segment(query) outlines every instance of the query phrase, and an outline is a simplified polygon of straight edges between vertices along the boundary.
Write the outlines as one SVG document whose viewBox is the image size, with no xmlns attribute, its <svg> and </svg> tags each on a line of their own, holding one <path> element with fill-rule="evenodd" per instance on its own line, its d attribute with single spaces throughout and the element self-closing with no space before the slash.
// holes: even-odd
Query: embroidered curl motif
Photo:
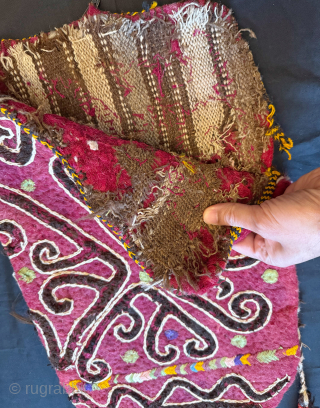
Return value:
<svg viewBox="0 0 320 408">
<path fill-rule="evenodd" d="M 219 281 L 220 281 L 219 284 L 217 293 L 216 298 L 217 300 L 221 300 L 226 298 L 230 296 L 233 292 L 234 291 L 234 287 L 233 283 L 230 279 L 226 278 L 221 275 Z"/>
<path fill-rule="evenodd" d="M 153 288 L 147 291 L 140 285 L 132 285 L 121 293 L 127 283 L 128 269 L 122 261 L 73 223 L 17 190 L 0 185 L 0 200 L 19 209 L 29 216 L 55 231 L 75 245 L 76 253 L 61 258 L 57 245 L 50 241 L 36 242 L 30 249 L 32 264 L 41 273 L 50 275 L 43 284 L 39 296 L 48 314 L 33 310 L 30 313 L 35 323 L 43 335 L 52 364 L 59 370 L 64 370 L 72 366 L 76 367 L 80 378 L 90 383 L 106 379 L 112 371 L 107 359 L 96 358 L 104 334 L 111 328 L 116 338 L 122 342 L 131 342 L 143 334 L 144 342 L 143 348 L 147 357 L 159 365 L 170 363 L 179 358 L 181 350 L 171 344 L 166 346 L 164 352 L 159 350 L 158 339 L 167 320 L 171 318 L 177 321 L 193 334 L 194 338 L 185 342 L 183 349 L 186 356 L 196 360 L 205 359 L 214 355 L 218 348 L 218 342 L 215 335 L 192 316 L 185 312 L 176 299 L 204 312 L 227 330 L 249 333 L 262 329 L 269 322 L 272 312 L 271 302 L 262 294 L 254 291 L 249 291 L 233 294 L 234 286 L 232 280 L 222 277 L 216 300 L 224 299 L 230 296 L 229 313 L 217 304 L 200 296 L 178 297 Z M 286 378 L 264 391 L 263 395 L 257 391 L 242 377 L 233 378 L 226 376 L 212 390 L 201 390 L 187 380 L 174 378 L 178 387 L 168 387 L 168 394 L 161 399 L 158 394 L 157 399 L 151 402 L 155 406 L 171 406 L 166 403 L 176 388 L 184 388 L 202 400 L 185 405 L 191 407 L 243 408 L 247 406 L 258 407 L 259 405 L 221 401 L 216 404 L 215 399 L 220 399 L 228 388 L 236 385 L 252 402 L 261 402 L 271 398 L 287 384 Z M 54 326 L 50 321 L 50 314 L 63 316 L 72 312 L 74 300 L 66 299 L 58 299 L 55 294 L 58 289 L 64 286 L 86 287 L 96 292 L 95 299 L 82 316 L 75 321 L 64 345 L 61 345 Z M 65 270 L 84 263 L 87 258 L 89 263 L 96 258 L 111 267 L 113 274 L 109 280 L 99 276 L 80 272 L 72 272 Z M 122 398 L 127 396 L 143 406 L 150 406 L 150 398 L 143 400 L 143 396 L 131 386 L 115 386 L 111 391 L 110 407 L 118 407 Z M 156 307 L 147 323 L 135 302 L 138 298 L 149 299 Z M 60 164 L 57 160 L 53 165 L 54 174 L 64 185 L 67 190 L 73 187 Z M 116 324 L 117 318 L 124 315 L 130 320 L 130 324 L 124 323 Z M 247 301 L 255 305 L 255 310 L 246 307 Z M 75 393 L 76 398 L 87 398 L 85 394 Z M 87 402 L 90 407 L 92 402 L 89 396 Z M 124 389 L 123 395 L 118 391 Z"/>
<path fill-rule="evenodd" d="M 238 256 L 240 257 L 234 257 L 236 258 L 229 257 L 227 264 L 225 268 L 226 271 L 237 271 L 250 268 L 260 263 L 260 261 L 252 258 L 243 256 Z"/>
<path fill-rule="evenodd" d="M 134 341 L 142 332 L 144 324 L 144 317 L 134 305 L 134 301 L 139 297 L 143 296 L 157 305 L 156 309 L 145 328 L 144 337 L 144 350 L 149 359 L 160 365 L 175 361 L 179 358 L 180 351 L 176 346 L 170 345 L 165 346 L 165 353 L 160 352 L 158 346 L 158 338 L 167 319 L 172 318 L 184 325 L 188 330 L 194 334 L 196 338 L 189 339 L 185 342 L 184 351 L 187 356 L 196 359 L 207 358 L 214 355 L 218 348 L 218 343 L 215 335 L 207 328 L 186 312 L 163 292 L 155 289 L 149 289 L 147 292 L 141 285 L 131 285 L 122 295 L 118 302 L 114 304 L 111 310 L 101 320 L 94 328 L 87 338 L 79 353 L 79 356 L 76 364 L 79 376 L 86 381 L 91 382 L 96 382 L 108 378 L 111 372 L 109 364 L 104 361 L 94 359 L 105 334 L 112 326 L 114 321 L 125 313 L 131 320 L 130 328 L 125 328 L 123 324 L 116 326 L 114 332 L 115 336 L 121 341 Z M 92 366 L 100 367 L 94 371 Z M 201 347 L 200 340 L 205 345 Z M 88 354 L 92 356 L 88 359 Z"/>
<path fill-rule="evenodd" d="M 211 301 L 202 297 L 194 295 L 187 295 L 179 297 L 179 299 L 199 309 L 219 323 L 228 330 L 236 332 L 242 332 L 251 333 L 263 329 L 270 320 L 272 313 L 272 304 L 269 299 L 259 292 L 251 291 L 244 291 L 233 295 L 229 302 L 229 309 L 231 312 L 232 316 L 228 315 L 222 307 Z M 251 302 L 255 304 L 257 308 L 254 314 L 251 317 L 252 310 L 246 307 L 246 302 Z M 230 287 L 231 286 L 227 285 L 225 290 L 229 295 Z"/>
<path fill-rule="evenodd" d="M 155 398 L 151 398 L 143 394 L 131 386 L 120 385 L 113 388 L 108 396 L 108 400 L 106 404 L 102 404 L 95 402 L 91 396 L 79 391 L 75 391 L 71 396 L 72 402 L 76 404 L 80 403 L 84 403 L 93 408 L 97 406 L 112 408 L 119 408 L 123 398 L 127 397 L 134 401 L 144 408 L 156 408 L 160 407 L 175 408 L 177 404 L 171 404 L 166 402 L 176 389 L 184 389 L 194 396 L 198 399 L 189 403 L 184 403 L 183 406 L 189 408 L 195 407 L 202 408 L 212 407 L 219 408 L 223 407 L 227 408 L 258 407 L 261 405 L 256 405 L 239 403 L 219 402 L 215 404 L 224 394 L 230 387 L 238 387 L 249 400 L 257 403 L 266 401 L 272 398 L 276 395 L 287 385 L 290 380 L 288 376 L 277 380 L 266 389 L 260 392 L 256 390 L 250 382 L 240 375 L 230 374 L 222 378 L 210 389 L 203 389 L 192 382 L 181 378 L 175 378 L 167 381 Z"/>
<path fill-rule="evenodd" d="M 59 258 L 60 252 L 56 244 L 48 240 L 38 241 L 30 249 L 30 256 L 33 268 L 40 273 L 51 274 L 57 271 L 71 269 L 84 263 L 90 262 L 95 258 L 108 266 L 111 265 L 124 271 L 126 267 L 122 260 L 112 252 L 104 245 L 85 232 L 75 224 L 54 212 L 47 209 L 41 204 L 32 199 L 28 196 L 16 190 L 0 184 L 0 200 L 19 209 L 47 227 L 52 229 L 64 237 L 76 247 L 76 251 L 72 254 L 65 256 Z"/>
<path fill-rule="evenodd" d="M 96 290 L 98 294 L 95 303 L 77 323 L 68 338 L 68 344 L 62 353 L 48 318 L 38 311 L 32 311 L 31 315 L 47 340 L 50 360 L 57 369 L 64 369 L 72 364 L 74 351 L 72 345 L 79 342 L 84 331 L 96 320 L 78 354 L 76 364 L 79 376 L 85 381 L 92 383 L 104 380 L 111 375 L 112 369 L 107 361 L 95 358 L 105 335 L 119 317 L 125 315 L 129 318 L 131 322 L 128 328 L 122 323 L 114 327 L 114 336 L 121 341 L 129 342 L 138 338 L 143 331 L 145 324 L 144 316 L 134 305 L 135 300 L 140 297 L 147 298 L 157 306 L 144 331 L 144 350 L 149 359 L 161 365 L 173 362 L 179 358 L 180 351 L 176 346 L 170 345 L 165 346 L 165 352 L 160 352 L 158 345 L 159 336 L 168 318 L 173 318 L 182 324 L 198 338 L 187 340 L 184 346 L 184 351 L 187 356 L 197 359 L 212 357 L 218 349 L 218 342 L 215 335 L 208 329 L 186 312 L 173 300 L 160 290 L 150 289 L 146 292 L 143 287 L 137 284 L 130 286 L 111 307 L 108 303 L 112 298 L 109 289 L 100 277 L 70 272 L 51 277 L 45 282 L 40 292 L 41 301 L 49 312 L 55 314 L 66 314 L 71 312 L 72 301 L 64 299 L 56 299 L 55 290 L 61 286 L 68 285 L 90 287 Z M 269 319 L 271 314 L 271 303 L 259 293 L 247 291 L 233 295 L 229 302 L 229 307 L 233 316 L 228 315 L 222 308 L 211 302 L 206 306 L 207 314 L 229 330 L 239 332 L 252 332 L 261 329 Z M 254 301 L 259 307 L 251 317 L 252 310 L 246 307 L 246 303 Z M 199 306 L 206 300 L 195 296 L 194 303 Z M 116 283 L 122 280 L 118 278 L 113 283 L 116 292 Z M 200 338 L 206 347 L 200 347 Z M 57 357 L 57 350 L 62 358 Z"/>
<path fill-rule="evenodd" d="M 48 325 L 48 320 L 42 315 L 35 311 L 30 312 L 33 321 L 38 324 L 47 340 L 50 352 L 50 359 L 54 367 L 59 370 L 63 370 L 73 364 L 73 359 L 75 350 L 74 345 L 78 343 L 86 330 L 94 323 L 106 306 L 120 290 L 126 277 L 126 273 L 122 270 L 119 270 L 108 279 L 103 278 L 99 276 L 91 274 L 76 272 L 63 272 L 56 275 L 52 276 L 45 281 L 39 293 L 39 297 L 46 309 L 53 314 L 63 315 L 71 313 L 73 308 L 73 300 L 67 299 L 57 299 L 54 291 L 60 287 L 67 286 L 81 287 L 93 289 L 96 293 L 96 297 L 93 305 L 75 322 L 66 342 L 64 349 L 57 353 L 58 348 L 57 337 Z"/>
<path fill-rule="evenodd" d="M 108 308 L 110 312 L 100 318 L 91 331 L 82 348 L 77 359 L 77 366 L 79 374 L 85 381 L 96 382 L 107 378 L 110 374 L 111 369 L 109 364 L 102 360 L 95 359 L 95 355 L 105 334 L 117 319 L 125 314 L 133 321 L 128 330 L 122 323 L 114 328 L 115 336 L 122 341 L 133 341 L 141 334 L 145 324 L 144 317 L 133 304 L 136 299 L 141 296 L 146 297 L 157 305 L 156 311 L 154 312 L 146 329 L 144 349 L 148 357 L 159 364 L 165 364 L 176 360 L 180 354 L 179 349 L 172 345 L 165 346 L 166 353 L 160 353 L 158 347 L 158 337 L 167 319 L 173 318 L 180 322 L 195 335 L 197 339 L 190 339 L 186 341 L 184 348 L 185 353 L 190 357 L 198 359 L 213 356 L 218 347 L 216 337 L 212 332 L 183 310 L 175 303 L 158 290 L 152 289 L 145 292 L 143 287 L 132 285 L 121 297 L 119 301 Z M 104 290 L 106 288 L 101 279 L 84 274 L 78 277 L 76 273 L 71 273 L 51 278 L 45 283 L 40 294 L 43 303 L 55 314 L 68 312 L 71 307 L 71 300 L 58 300 L 52 292 L 60 286 L 77 282 L 79 286 L 88 286 L 99 289 L 105 297 L 98 297 L 85 316 L 80 319 L 72 332 L 68 337 L 68 343 L 65 351 L 61 352 L 57 336 L 47 316 L 38 311 L 30 311 L 31 317 L 41 331 L 47 342 L 50 360 L 57 369 L 64 369 L 71 365 L 74 352 L 72 345 L 79 341 L 84 331 L 95 319 L 111 297 L 108 289 L 105 295 Z M 99 369 L 98 373 L 93 373 L 92 366 Z M 206 345 L 201 348 L 199 339 Z"/>
<path fill-rule="evenodd" d="M 18 224 L 14 221 L 5 219 L 0 221 L 0 234 L 1 234 L 7 237 L 7 241 L 3 245 L 5 248 L 6 253 L 9 258 L 12 258 L 17 256 L 25 250 L 27 243 L 27 237 L 25 232 L 23 228 Z"/>
<path fill-rule="evenodd" d="M 49 162 L 49 173 L 54 181 L 58 187 L 64 191 L 75 203 L 85 209 L 88 214 L 92 214 L 90 209 L 84 202 L 79 191 L 74 182 L 70 177 L 66 169 L 61 162 L 57 157 L 53 156 Z M 98 217 L 94 217 L 93 219 L 96 223 L 99 229 L 101 230 L 116 242 L 121 248 L 123 246 L 115 234 L 107 227 L 105 223 L 100 221 Z"/>
<path fill-rule="evenodd" d="M 56 178 L 68 192 L 70 192 L 72 197 L 75 199 L 81 200 L 81 196 L 77 187 L 72 179 L 68 177 L 67 173 L 65 171 L 64 167 L 61 162 L 55 157 L 54 156 L 51 160 L 50 164 L 51 168 L 49 169 Z"/>
<path fill-rule="evenodd" d="M 20 126 L 14 124 L 15 130 L 14 131 L 10 128 L 6 126 L 6 122 L 9 122 L 8 118 L 2 117 L 0 119 L 0 160 L 4 162 L 9 165 L 21 166 L 25 166 L 31 163 L 34 159 L 36 151 L 35 140 L 31 138 L 28 134 L 21 130 Z M 16 145 L 14 148 L 11 143 L 9 144 L 4 144 L 5 139 L 11 142 L 14 141 Z M 10 120 L 11 125 L 13 124 Z"/>
<path fill-rule="evenodd" d="M 204 312 L 225 328 L 232 331 L 250 333 L 261 329 L 269 322 L 272 312 L 272 304 L 263 294 L 253 291 L 249 291 L 233 294 L 234 286 L 231 280 L 223 277 L 217 296 L 218 300 L 231 296 L 228 304 L 230 313 L 225 310 L 218 304 L 199 296 L 187 296 L 179 297 L 152 288 L 146 291 L 142 285 L 134 284 L 123 290 L 128 281 L 128 271 L 126 265 L 114 254 L 70 221 L 52 211 L 20 191 L 0 185 L 0 200 L 16 208 L 75 243 L 78 253 L 59 259 L 59 249 L 55 243 L 47 241 L 37 242 L 31 247 L 30 254 L 34 266 L 43 273 L 50 275 L 44 282 L 39 293 L 40 299 L 49 315 L 36 310 L 30 311 L 30 315 L 43 336 L 51 363 L 60 371 L 75 365 L 80 378 L 86 382 L 93 383 L 107 379 L 113 371 L 106 357 L 98 357 L 99 348 L 108 329 L 113 329 L 114 336 L 122 342 L 131 342 L 143 334 L 144 340 L 143 349 L 148 359 L 159 365 L 165 365 L 175 361 L 180 357 L 181 350 L 172 344 L 166 345 L 164 351 L 159 350 L 159 337 L 168 319 L 175 319 L 195 336 L 185 341 L 183 349 L 186 356 L 196 360 L 204 359 L 214 356 L 218 349 L 218 341 L 213 333 L 187 312 L 175 300 L 189 305 Z M 49 319 L 50 314 L 63 316 L 72 312 L 74 300 L 57 298 L 56 291 L 62 286 L 71 286 L 88 288 L 97 292 L 94 301 L 74 323 L 63 347 L 54 326 Z M 112 276 L 108 279 L 86 273 L 65 271 L 69 267 L 78 266 L 84 263 L 86 257 L 89 262 L 97 258 L 114 270 Z M 217 385 L 215 391 L 218 399 L 222 394 L 218 391 L 235 385 L 243 389 L 250 400 L 259 402 L 260 393 L 257 398 L 245 381 L 225 379 Z M 135 302 L 139 297 L 148 300 L 157 307 L 147 322 Z M 197 406 L 206 407 L 208 397 L 211 405 L 215 397 L 204 396 L 200 406 L 197 401 Z M 116 324 L 117 319 L 125 315 L 131 323 Z M 255 304 L 255 310 L 246 306 L 248 302 Z M 233 403 L 225 407 L 242 407 Z M 185 384 L 191 384 L 186 380 L 178 380 Z M 275 391 L 281 386 L 275 385 Z M 269 389 L 266 395 L 271 395 Z"/>
</svg>

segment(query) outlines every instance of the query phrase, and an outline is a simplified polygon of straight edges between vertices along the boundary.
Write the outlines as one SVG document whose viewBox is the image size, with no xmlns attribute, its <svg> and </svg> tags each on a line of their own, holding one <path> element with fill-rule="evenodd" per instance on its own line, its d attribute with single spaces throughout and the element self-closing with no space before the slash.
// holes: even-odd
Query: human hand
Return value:
<svg viewBox="0 0 320 408">
<path fill-rule="evenodd" d="M 233 245 L 233 249 L 242 254 L 259 260 L 273 266 L 284 267 L 306 261 L 320 256 L 320 167 L 303 176 L 289 186 L 283 195 L 266 201 L 259 205 L 248 205 L 237 203 L 229 203 L 219 204 L 206 208 L 203 217 L 206 224 L 235 226 L 245 228 L 252 232 L 240 242 Z"/>
</svg>

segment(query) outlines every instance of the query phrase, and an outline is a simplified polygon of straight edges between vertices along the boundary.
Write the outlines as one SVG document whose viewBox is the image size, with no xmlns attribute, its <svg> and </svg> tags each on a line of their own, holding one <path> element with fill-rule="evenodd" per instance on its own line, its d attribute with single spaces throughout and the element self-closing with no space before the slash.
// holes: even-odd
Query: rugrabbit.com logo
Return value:
<svg viewBox="0 0 320 408">
<path fill-rule="evenodd" d="M 61 385 L 53 385 L 43 384 L 39 385 L 37 384 L 27 385 L 21 386 L 20 384 L 16 383 L 12 383 L 9 387 L 9 392 L 14 395 L 20 394 L 31 395 L 38 395 L 43 398 L 48 396 L 49 395 L 65 394 L 67 395 L 68 393 L 66 389 Z M 67 388 L 69 387 L 68 385 Z"/>
</svg>

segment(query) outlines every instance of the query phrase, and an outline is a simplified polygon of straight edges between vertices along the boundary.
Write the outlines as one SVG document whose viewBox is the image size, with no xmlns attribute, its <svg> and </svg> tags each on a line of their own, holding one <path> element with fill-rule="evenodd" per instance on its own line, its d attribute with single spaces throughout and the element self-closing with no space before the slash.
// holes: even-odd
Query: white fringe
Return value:
<svg viewBox="0 0 320 408">
<path fill-rule="evenodd" d="M 302 344 L 300 348 L 301 354 L 301 356 L 300 361 L 298 367 L 298 371 L 300 379 L 300 389 L 299 394 L 303 396 L 303 402 L 305 407 L 308 407 L 310 402 L 307 390 L 305 375 L 303 367 L 303 363 L 304 357 L 302 353 Z M 298 333 L 300 342 L 301 342 L 301 336 L 300 329 L 298 329 Z"/>
<path fill-rule="evenodd" d="M 205 6 L 201 6 L 197 3 L 189 3 L 182 7 L 176 12 L 170 15 L 170 17 L 177 25 L 180 30 L 190 30 L 196 28 L 194 27 L 201 28 L 205 28 L 209 21 L 212 14 L 211 11 L 211 3 L 212 2 L 208 1 Z"/>
</svg>

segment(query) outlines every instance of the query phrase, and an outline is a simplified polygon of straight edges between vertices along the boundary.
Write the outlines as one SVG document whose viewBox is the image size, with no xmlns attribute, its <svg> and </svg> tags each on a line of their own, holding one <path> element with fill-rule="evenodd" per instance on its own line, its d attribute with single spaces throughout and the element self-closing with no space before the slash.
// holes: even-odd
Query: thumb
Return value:
<svg viewBox="0 0 320 408">
<path fill-rule="evenodd" d="M 237 203 L 222 203 L 207 208 L 204 212 L 203 216 L 204 222 L 208 224 L 215 225 L 235 226 L 244 228 L 259 234 L 258 220 L 262 221 L 261 220 L 263 214 L 260 206 L 256 205 L 248 205 Z"/>
</svg>

